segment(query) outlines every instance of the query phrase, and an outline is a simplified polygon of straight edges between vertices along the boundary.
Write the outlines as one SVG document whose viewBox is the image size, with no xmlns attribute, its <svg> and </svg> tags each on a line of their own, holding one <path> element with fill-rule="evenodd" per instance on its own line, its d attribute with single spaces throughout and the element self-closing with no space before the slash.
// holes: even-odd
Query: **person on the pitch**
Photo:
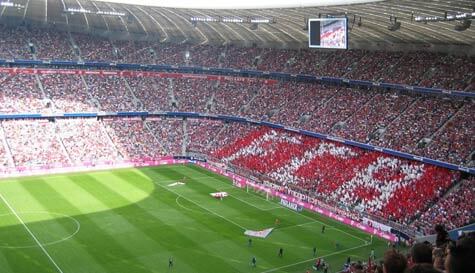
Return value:
<svg viewBox="0 0 475 273">
<path fill-rule="evenodd" d="M 169 268 L 172 268 L 174 264 L 173 263 L 173 257 L 169 257 L 169 263 L 168 264 Z"/>
<path fill-rule="evenodd" d="M 281 248 L 283 247 L 279 248 L 278 256 L 281 257 L 283 257 L 283 248 Z"/>
<path fill-rule="evenodd" d="M 321 231 L 322 234 L 325 233 L 325 225 L 323 225 Z"/>
<path fill-rule="evenodd" d="M 251 260 L 251 265 L 252 267 L 256 267 L 257 261 L 255 256 L 253 256 Z"/>
<path fill-rule="evenodd" d="M 280 221 L 277 217 L 275 220 L 275 224 L 276 226 L 280 225 Z"/>
<path fill-rule="evenodd" d="M 313 250 L 313 257 L 316 257 L 317 253 L 317 249 L 314 245 Z"/>
<path fill-rule="evenodd" d="M 328 273 L 329 265 L 326 263 L 325 263 L 322 268 L 323 268 L 323 273 Z"/>
<path fill-rule="evenodd" d="M 248 247 L 251 247 L 252 245 L 252 240 L 250 237 L 248 240 Z"/>
</svg>

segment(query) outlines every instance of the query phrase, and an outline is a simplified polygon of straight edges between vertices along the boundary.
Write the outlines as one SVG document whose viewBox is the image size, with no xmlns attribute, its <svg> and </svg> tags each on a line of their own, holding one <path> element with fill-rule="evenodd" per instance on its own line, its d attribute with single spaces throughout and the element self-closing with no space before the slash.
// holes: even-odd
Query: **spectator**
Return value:
<svg viewBox="0 0 475 273">
<path fill-rule="evenodd" d="M 386 273 L 404 273 L 407 267 L 407 260 L 404 255 L 392 249 L 387 251 L 384 255 L 383 268 L 383 272 Z"/>
<path fill-rule="evenodd" d="M 432 248 L 429 242 L 424 242 L 422 243 L 417 243 L 413 245 L 410 251 L 410 255 L 409 262 L 411 265 L 422 264 L 431 264 L 433 263 L 432 258 Z"/>
<path fill-rule="evenodd" d="M 445 268 L 447 273 L 464 273 L 475 272 L 475 236 L 471 236 L 460 239 L 455 246 L 449 247 L 448 254 L 445 263 Z"/>
</svg>

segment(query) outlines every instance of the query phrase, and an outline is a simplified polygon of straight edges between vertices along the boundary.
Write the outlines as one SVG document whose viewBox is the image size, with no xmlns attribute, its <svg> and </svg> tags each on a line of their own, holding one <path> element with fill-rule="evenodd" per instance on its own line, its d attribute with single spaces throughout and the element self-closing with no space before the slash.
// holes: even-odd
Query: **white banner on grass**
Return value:
<svg viewBox="0 0 475 273">
<path fill-rule="evenodd" d="M 270 228 L 262 230 L 259 231 L 247 230 L 243 233 L 246 235 L 255 237 L 264 238 L 265 238 L 270 234 L 273 229 L 274 228 Z"/>
</svg>

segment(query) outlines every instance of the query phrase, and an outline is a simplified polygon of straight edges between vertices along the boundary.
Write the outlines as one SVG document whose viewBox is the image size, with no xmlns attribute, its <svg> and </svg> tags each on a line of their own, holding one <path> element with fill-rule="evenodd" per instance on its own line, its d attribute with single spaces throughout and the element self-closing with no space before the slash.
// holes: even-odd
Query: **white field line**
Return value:
<svg viewBox="0 0 475 273">
<path fill-rule="evenodd" d="M 239 198 L 233 195 L 228 195 L 231 197 L 239 201 L 244 203 L 257 209 L 263 211 L 268 211 L 273 210 L 278 208 L 280 207 L 275 207 L 264 209 L 257 206 L 249 202 Z"/>
<path fill-rule="evenodd" d="M 281 206 L 274 206 L 270 208 L 264 209 L 253 204 L 240 198 L 233 195 L 231 195 L 229 196 L 240 201 L 259 210 L 264 211 L 268 211 L 273 210 L 279 208 L 281 208 Z M 231 185 L 217 178 L 210 176 L 209 176 L 206 178 L 214 180 L 226 185 Z M 258 196 L 251 195 L 250 193 L 246 192 L 249 195 L 253 197 L 256 197 L 260 199 L 264 199 L 262 197 Z M 232 185 L 231 189 L 237 189 L 241 191 L 242 193 L 242 189 L 239 189 L 233 186 Z M 201 178 L 198 180 L 201 180 L 202 177 L 198 177 Z"/>
<path fill-rule="evenodd" d="M 24 222 L 14 209 L 8 202 L 2 194 L 0 192 L 0 197 L 3 201 L 13 213 L 20 222 L 38 245 L 40 248 L 52 263 L 54 265 L 58 272 L 63 273 L 63 272 L 56 262 L 53 259 L 48 252 L 44 247 L 33 233 Z"/>
<path fill-rule="evenodd" d="M 318 221 L 314 220 L 315 221 L 306 222 L 301 224 L 291 225 L 292 226 L 277 227 L 276 230 L 280 230 L 292 228 L 297 227 L 299 227 L 312 224 L 319 223 Z"/>
<path fill-rule="evenodd" d="M 154 182 L 155 184 L 172 193 L 188 201 L 205 210 L 218 217 L 223 219 L 232 224 L 244 230 L 246 230 L 248 229 L 231 220 L 223 216 L 204 207 L 192 200 L 187 198 L 184 196 L 172 190 L 171 190 L 157 182 Z"/>
<path fill-rule="evenodd" d="M 337 231 L 345 234 L 349 236 L 359 240 L 365 243 L 366 245 L 368 242 L 368 241 L 359 237 L 342 230 L 330 225 L 328 225 L 320 221 L 308 216 L 293 210 L 289 208 L 286 208 L 292 212 L 297 213 L 295 214 L 300 215 L 315 222 L 319 223 Z"/>
<path fill-rule="evenodd" d="M 311 220 L 312 222 L 316 222 L 326 226 L 340 232 L 345 234 L 349 236 L 359 240 L 365 243 L 368 243 L 368 241 L 359 237 L 342 230 L 330 225 L 326 225 L 326 224 L 311 217 L 305 215 L 301 213 L 295 211 L 291 209 L 287 208 L 287 209 L 301 216 Z M 251 204 L 236 197 L 232 196 L 232 197 L 250 205 L 256 208 L 258 208 L 256 206 L 252 205 Z M 222 183 L 226 183 L 216 178 L 209 176 L 208 178 L 221 182 Z M 254 197 L 260 198 L 264 200 L 266 200 L 264 198 L 257 195 L 252 195 Z M 250 195 L 252 194 L 247 192 L 246 193 Z M 274 208 L 270 209 L 267 210 L 269 210 L 276 209 Z M 285 208 L 284 206 L 280 206 L 280 207 Z"/>
<path fill-rule="evenodd" d="M 364 244 L 350 248 L 335 252 L 329 253 L 331 254 L 323 255 L 318 257 L 314 257 L 310 259 L 305 260 L 291 264 L 290 264 L 260 272 L 263 273 L 267 273 L 276 271 L 281 269 L 290 267 L 304 263 L 312 261 L 319 258 L 324 258 L 329 257 L 334 255 L 339 254 L 352 250 L 364 247 L 370 245 L 366 243 Z"/>
</svg>

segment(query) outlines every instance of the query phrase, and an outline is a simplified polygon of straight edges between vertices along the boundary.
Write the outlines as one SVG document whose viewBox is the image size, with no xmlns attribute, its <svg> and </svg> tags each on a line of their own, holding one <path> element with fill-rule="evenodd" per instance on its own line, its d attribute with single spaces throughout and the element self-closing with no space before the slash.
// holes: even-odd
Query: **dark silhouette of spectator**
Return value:
<svg viewBox="0 0 475 273">
<path fill-rule="evenodd" d="M 427 263 L 428 264 L 432 264 L 432 248 L 429 242 L 423 242 L 421 243 L 417 243 L 411 248 L 410 255 L 410 263 L 414 265 L 419 264 Z"/>
<path fill-rule="evenodd" d="M 404 273 L 407 268 L 407 261 L 406 257 L 402 254 L 394 250 L 388 250 L 384 255 L 383 268 L 383 272 L 386 273 Z"/>
<path fill-rule="evenodd" d="M 422 264 L 417 264 L 412 267 L 406 272 L 411 273 L 440 273 L 440 271 L 436 269 L 430 264 L 424 263 L 420 263 Z"/>
<path fill-rule="evenodd" d="M 448 254 L 447 258 L 445 262 L 445 268 L 447 273 L 464 273 L 475 272 L 475 235 L 467 236 L 461 239 L 454 245 L 449 246 L 448 250 Z"/>
<path fill-rule="evenodd" d="M 436 236 L 436 247 L 442 247 L 447 243 L 451 240 L 450 239 L 448 232 L 445 229 L 443 225 L 437 225 L 435 226 Z"/>
</svg>

